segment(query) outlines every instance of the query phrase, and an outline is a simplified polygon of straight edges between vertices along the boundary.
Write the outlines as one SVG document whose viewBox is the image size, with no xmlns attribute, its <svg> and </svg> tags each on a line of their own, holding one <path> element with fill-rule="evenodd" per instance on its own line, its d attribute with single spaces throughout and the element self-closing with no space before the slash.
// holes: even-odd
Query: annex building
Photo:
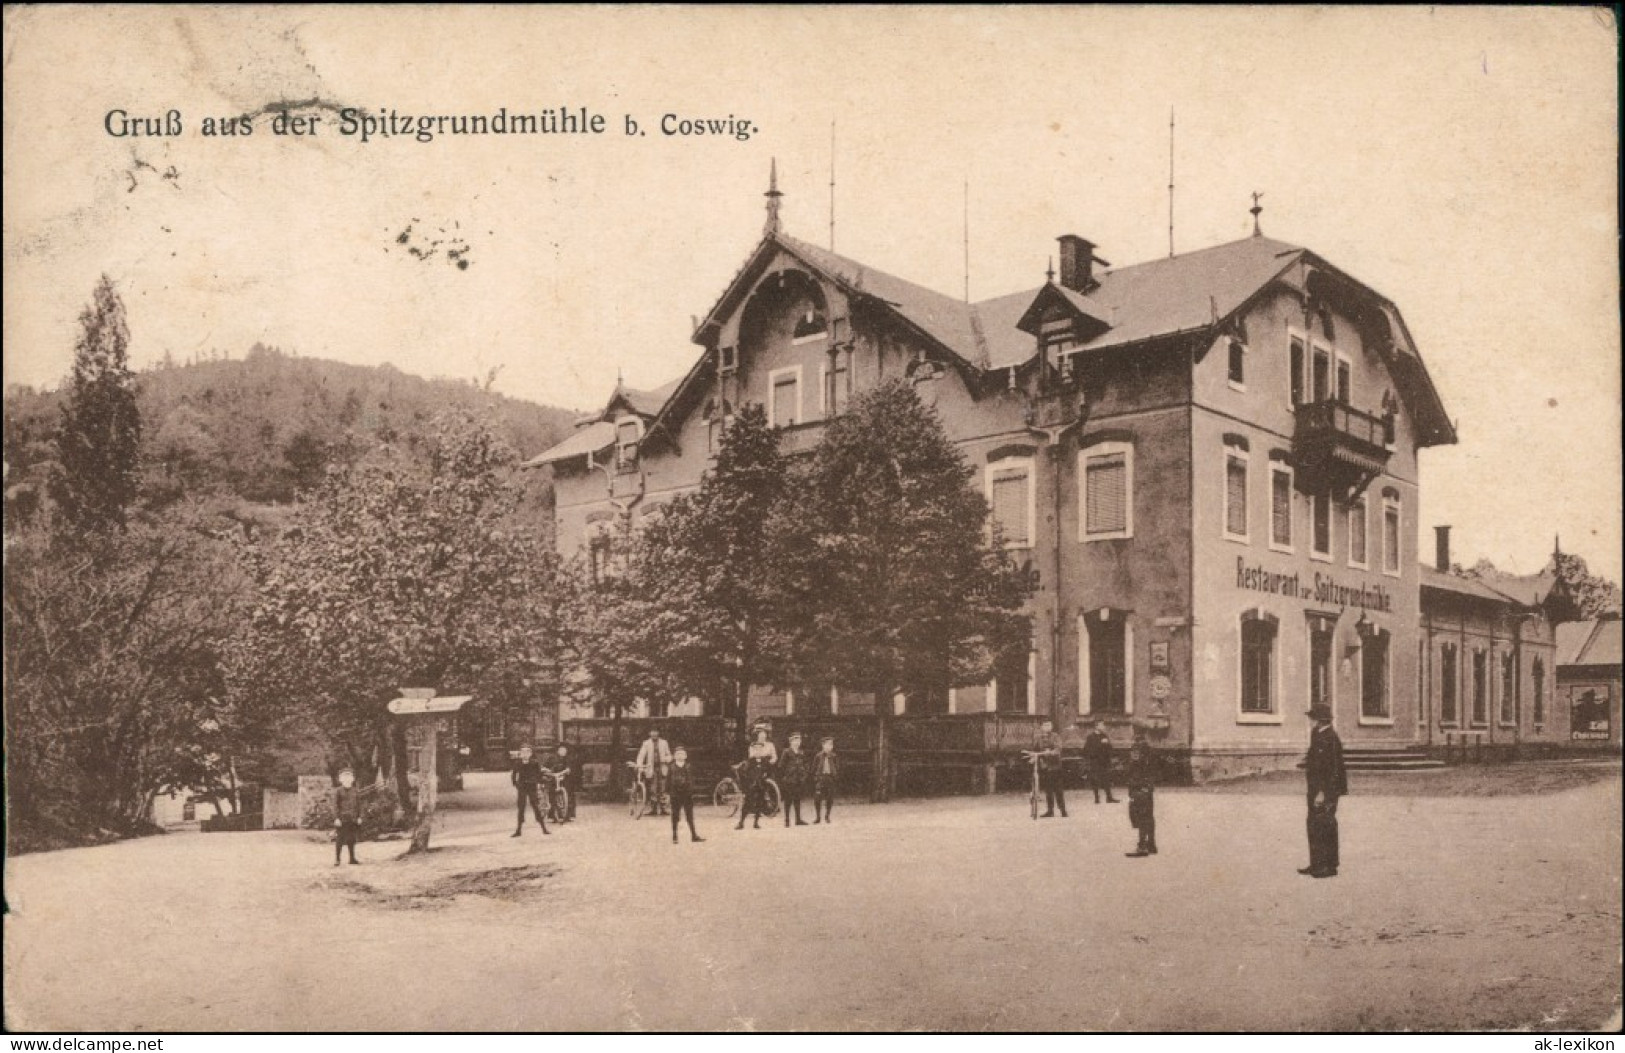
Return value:
<svg viewBox="0 0 1625 1053">
<path fill-rule="evenodd" d="M 900 714 L 991 726 L 1053 716 L 1060 728 L 1103 719 L 1120 745 L 1138 717 L 1199 776 L 1292 766 L 1303 755 L 1309 703 L 1329 703 L 1345 744 L 1372 748 L 1413 746 L 1430 718 L 1419 709 L 1426 651 L 1420 630 L 1419 451 L 1456 440 L 1451 422 L 1395 303 L 1311 250 L 1261 236 L 1114 269 L 1083 236 L 1059 237 L 1059 269 L 1034 288 L 971 303 L 931 290 L 790 236 L 779 227 L 775 188 L 764 235 L 691 335 L 699 350 L 685 376 L 654 392 L 618 389 L 596 417 L 530 463 L 554 471 L 558 544 L 563 552 L 605 553 L 642 518 L 701 480 L 730 414 L 749 402 L 763 404 L 787 454 L 808 450 L 857 394 L 887 378 L 910 378 L 973 466 L 1009 547 L 1035 578 L 1030 646 L 1004 657 L 990 681 L 933 698 L 883 700 Z M 873 713 L 876 700 L 827 684 L 756 689 L 750 713 L 829 722 Z"/>
</svg>

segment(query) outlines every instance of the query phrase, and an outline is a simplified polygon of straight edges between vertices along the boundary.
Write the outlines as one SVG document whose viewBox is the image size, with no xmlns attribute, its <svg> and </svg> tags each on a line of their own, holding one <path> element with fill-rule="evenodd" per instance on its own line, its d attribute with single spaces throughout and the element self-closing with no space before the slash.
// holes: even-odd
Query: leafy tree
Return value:
<svg viewBox="0 0 1625 1053">
<path fill-rule="evenodd" d="M 773 520 L 773 561 L 786 619 L 777 629 L 789 661 L 787 675 L 800 681 L 849 685 L 871 693 L 880 727 L 874 798 L 889 797 L 891 699 L 899 692 L 914 698 L 937 697 L 951 687 L 986 682 L 995 658 L 1012 646 L 1026 646 L 1028 624 L 1021 611 L 1031 587 L 988 530 L 989 507 L 973 484 L 974 472 L 948 438 L 937 417 L 905 382 L 891 381 L 858 398 L 851 412 L 832 421 L 810 460 L 797 471 Z"/>
<path fill-rule="evenodd" d="M 104 274 L 94 290 L 92 303 L 80 313 L 81 332 L 76 345 L 67 400 L 63 406 L 58 437 L 60 470 L 52 477 L 52 497 L 68 523 L 78 530 L 124 529 L 127 511 L 136 499 L 141 422 L 137 407 L 134 378 L 128 366 L 129 333 L 123 305 L 110 279 Z"/>
<path fill-rule="evenodd" d="M 1552 570 L 1556 580 L 1548 599 L 1549 613 L 1554 621 L 1562 622 L 1594 618 L 1620 610 L 1621 590 L 1617 584 L 1601 576 L 1592 574 L 1583 558 L 1557 550 L 1553 553 Z"/>
<path fill-rule="evenodd" d="M 384 707 L 400 686 L 432 686 L 442 694 L 471 693 L 500 710 L 514 710 L 536 696 L 556 696 L 561 614 L 557 559 L 520 509 L 522 494 L 512 479 L 518 455 L 485 425 L 466 416 L 440 420 L 421 459 L 385 449 L 331 475 L 284 533 L 249 547 L 247 554 L 257 589 L 256 604 L 238 664 L 244 678 L 281 697 L 304 700 L 316 724 L 345 750 L 359 774 L 372 771 L 371 757 L 388 755 L 402 802 L 411 800 L 406 774 L 406 735 Z"/>
</svg>

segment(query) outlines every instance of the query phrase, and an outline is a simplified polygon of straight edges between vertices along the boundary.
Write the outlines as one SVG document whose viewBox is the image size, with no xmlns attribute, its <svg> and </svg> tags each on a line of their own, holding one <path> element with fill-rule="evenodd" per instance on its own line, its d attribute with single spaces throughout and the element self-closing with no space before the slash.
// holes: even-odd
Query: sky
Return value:
<svg viewBox="0 0 1625 1053">
<path fill-rule="evenodd" d="M 837 252 L 952 295 L 969 285 L 974 299 L 1037 286 L 1060 233 L 1081 233 L 1118 267 L 1168 253 L 1169 111 L 1174 111 L 1174 247 L 1183 252 L 1247 236 L 1252 192 L 1262 193 L 1264 233 L 1314 251 L 1398 303 L 1459 432 L 1460 444 L 1423 452 L 1420 551 L 1431 552 L 1431 524 L 1451 523 L 1457 559 L 1529 572 L 1543 565 L 1555 538 L 1618 581 L 1621 558 L 1617 31 L 1606 9 L 1296 8 L 524 9 L 520 8 L 7 8 L 5 12 L 4 380 L 53 387 L 67 374 L 79 314 L 100 274 L 112 276 L 128 307 L 135 366 L 217 353 L 240 358 L 252 344 L 425 375 L 488 379 L 504 394 L 582 410 L 601 405 L 617 381 L 650 388 L 684 373 L 699 349 L 688 339 L 761 235 L 768 164 L 776 158 L 788 232 L 828 245 L 833 158 Z M 605 134 L 371 139 L 338 134 L 344 107 L 422 116 L 582 109 L 605 117 Z M 267 106 L 316 98 L 324 120 L 313 135 L 271 135 Z M 180 136 L 110 136 L 108 112 L 160 119 L 172 109 L 181 113 Z M 747 125 L 748 137 L 661 135 L 664 114 Z M 202 121 L 259 113 L 249 138 L 201 135 Z"/>
</svg>

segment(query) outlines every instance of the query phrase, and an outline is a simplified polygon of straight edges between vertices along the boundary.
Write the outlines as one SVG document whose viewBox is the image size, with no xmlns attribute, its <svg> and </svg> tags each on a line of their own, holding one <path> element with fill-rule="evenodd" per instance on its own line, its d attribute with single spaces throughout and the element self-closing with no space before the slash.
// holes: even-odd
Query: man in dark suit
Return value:
<svg viewBox="0 0 1625 1053">
<path fill-rule="evenodd" d="M 1339 865 L 1339 837 L 1336 813 L 1339 798 L 1348 792 L 1342 745 L 1332 722 L 1332 712 L 1328 705 L 1316 704 L 1307 712 L 1314 722 L 1305 764 L 1308 801 L 1307 830 L 1310 858 L 1309 866 L 1298 870 L 1302 874 L 1317 878 L 1336 877 Z"/>
<path fill-rule="evenodd" d="M 1085 739 L 1083 751 L 1087 767 L 1088 784 L 1094 793 L 1094 803 L 1100 803 L 1102 791 L 1108 804 L 1117 802 L 1112 794 L 1110 775 L 1113 748 L 1104 721 L 1099 721 Z"/>
<path fill-rule="evenodd" d="M 1063 740 L 1054 729 L 1053 721 L 1047 718 L 1042 721 L 1031 752 L 1037 756 L 1040 786 L 1046 796 L 1047 809 L 1039 818 L 1053 817 L 1058 806 L 1062 818 L 1068 817 L 1064 793 L 1062 761 Z"/>
</svg>

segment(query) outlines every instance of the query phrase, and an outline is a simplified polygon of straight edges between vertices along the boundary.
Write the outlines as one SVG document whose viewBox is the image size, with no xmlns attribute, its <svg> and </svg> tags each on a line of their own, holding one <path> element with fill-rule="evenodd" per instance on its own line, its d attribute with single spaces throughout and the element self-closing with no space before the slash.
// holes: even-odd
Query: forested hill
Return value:
<svg viewBox="0 0 1625 1053">
<path fill-rule="evenodd" d="M 371 367 L 300 357 L 256 344 L 242 360 L 225 358 L 156 368 L 136 375 L 143 432 L 143 505 L 161 506 L 182 497 L 230 497 L 257 504 L 286 502 L 318 482 L 330 463 L 348 461 L 385 441 L 417 448 L 437 413 L 459 406 L 488 417 L 523 456 L 530 457 L 565 437 L 572 429 L 575 412 L 502 396 L 469 381 L 431 380 L 405 374 L 390 365 Z M 27 504 L 55 456 L 53 437 L 59 421 L 60 392 L 13 388 L 6 390 L 4 433 L 8 514 L 18 499 Z"/>
</svg>

